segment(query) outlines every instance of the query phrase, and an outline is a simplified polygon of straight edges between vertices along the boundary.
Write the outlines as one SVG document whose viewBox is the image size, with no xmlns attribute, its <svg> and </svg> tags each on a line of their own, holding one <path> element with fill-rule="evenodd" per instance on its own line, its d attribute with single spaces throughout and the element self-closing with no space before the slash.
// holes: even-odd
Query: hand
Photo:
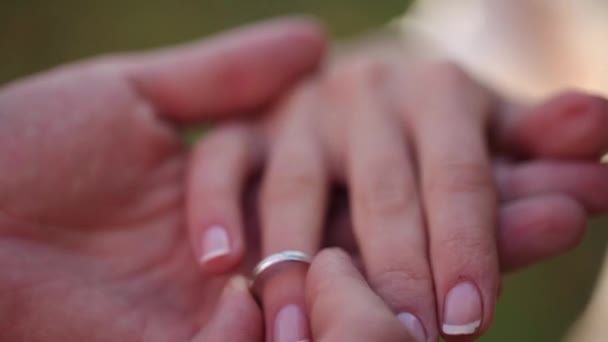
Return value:
<svg viewBox="0 0 608 342">
<path fill-rule="evenodd" d="M 414 341 L 399 321 L 391 312 L 390 308 L 374 293 L 358 270 L 353 265 L 348 255 L 341 251 L 328 249 L 321 252 L 313 261 L 306 282 L 307 302 L 312 325 L 312 336 L 314 341 L 321 342 L 347 341 L 358 342 L 378 341 L 387 342 L 403 342 Z M 259 309 L 241 278 L 234 278 L 226 287 L 220 301 L 220 307 L 213 319 L 213 325 L 234 332 L 234 322 L 247 317 L 255 317 L 261 323 Z M 227 341 L 224 335 L 216 334 L 222 330 L 218 329 L 200 341 Z M 256 341 L 253 337 L 249 341 Z"/>
<path fill-rule="evenodd" d="M 452 65 L 434 65 L 404 69 L 375 63 L 356 63 L 303 86 L 274 112 L 274 116 L 252 124 L 237 123 L 216 130 L 198 144 L 189 178 L 189 224 L 193 245 L 206 271 L 218 273 L 234 267 L 243 251 L 241 198 L 246 181 L 265 162 L 260 206 L 264 255 L 291 248 L 313 254 L 320 248 L 327 208 L 329 184 L 346 184 L 350 193 L 355 234 L 370 284 L 419 340 L 436 338 L 440 330 L 435 325 L 438 316 L 447 335 L 480 335 L 489 326 L 499 288 L 498 261 L 506 271 L 564 252 L 577 242 L 586 223 L 585 207 L 605 212 L 608 191 L 595 192 L 589 185 L 608 190 L 605 168 L 593 163 L 608 143 L 601 130 L 606 129 L 608 113 L 602 99 L 576 94 L 564 95 L 531 110 L 505 111 L 497 107 L 497 98 Z M 304 269 L 292 269 L 273 276 L 262 290 L 267 328 L 274 340 L 281 335 L 282 309 L 295 307 L 288 325 L 294 340 L 310 337 L 304 312 Z M 493 160 L 518 157 L 525 153 L 532 157 L 585 158 L 587 162 L 550 162 L 543 160 L 504 162 L 493 167 Z M 349 243 L 342 230 L 328 230 L 332 242 L 342 246 Z M 471 309 L 463 312 L 446 307 L 445 303 L 463 299 L 467 293 L 469 301 L 452 306 Z M 496 137 L 496 150 L 491 154 L 486 137 L 489 132 Z M 451 288 L 461 282 L 457 295 L 449 296 Z M 495 194 L 495 173 L 499 175 L 499 194 Z M 589 176 L 583 185 L 576 173 Z M 499 222 L 498 236 L 494 235 L 497 218 Z M 555 146 L 555 138 L 566 140 Z M 218 146 L 229 147 L 218 154 Z M 503 199 L 497 209 L 496 197 Z M 568 123 L 562 117 L 573 117 Z M 198 205 L 213 202 L 213 206 Z"/>
<path fill-rule="evenodd" d="M 261 337 L 259 314 L 255 310 L 239 309 L 247 306 L 247 299 L 217 304 L 217 298 L 226 281 L 201 275 L 188 244 L 183 222 L 184 172 L 189 155 L 182 145 L 176 125 L 198 124 L 254 110 L 266 105 L 298 78 L 314 70 L 322 55 L 324 39 L 317 25 L 298 19 L 273 22 L 232 33 L 192 46 L 140 55 L 112 56 L 69 66 L 7 86 L 0 91 L 0 314 L 0 340 L 7 341 L 247 341 Z M 235 329 L 225 330 L 228 321 Z"/>
<path fill-rule="evenodd" d="M 355 267 L 347 254 L 339 250 L 328 249 L 321 252 L 313 261 L 306 282 L 306 297 L 314 340 L 320 342 L 346 341 L 357 342 L 379 341 L 386 342 L 411 342 L 416 341 L 400 323 L 391 310 L 383 301 L 370 287 L 362 275 Z"/>
</svg>

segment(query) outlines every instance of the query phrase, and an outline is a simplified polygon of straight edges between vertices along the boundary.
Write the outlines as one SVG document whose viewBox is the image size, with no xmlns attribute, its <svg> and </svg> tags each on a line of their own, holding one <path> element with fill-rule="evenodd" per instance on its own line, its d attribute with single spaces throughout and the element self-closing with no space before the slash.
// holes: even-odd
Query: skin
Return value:
<svg viewBox="0 0 608 342">
<path fill-rule="evenodd" d="M 605 168 L 596 163 L 608 142 L 599 127 L 608 126 L 608 108 L 604 100 L 570 91 L 533 107 L 503 102 L 452 64 L 424 64 L 407 67 L 374 57 L 339 62 L 323 76 L 308 82 L 274 109 L 271 115 L 256 122 L 231 124 L 217 130 L 197 144 L 189 180 L 189 226 L 193 247 L 200 256 L 205 229 L 218 223 L 226 227 L 235 247 L 227 254 L 202 264 L 203 269 L 216 274 L 234 267 L 243 251 L 243 218 L 239 204 L 248 179 L 263 167 L 259 204 L 263 256 L 294 248 L 314 255 L 324 244 L 323 235 L 328 234 L 334 245 L 344 247 L 360 259 L 371 286 L 395 314 L 412 313 L 422 322 L 428 340 L 436 340 L 441 333 L 447 294 L 458 282 L 469 281 L 480 291 L 480 328 L 469 336 L 443 336 L 451 341 L 473 340 L 489 328 L 500 287 L 500 272 L 528 265 L 529 260 L 567 250 L 580 238 L 588 213 L 606 212 L 607 180 Z M 305 268 L 275 273 L 264 285 L 262 291 L 268 341 L 276 342 L 277 313 L 290 304 L 305 308 Z M 331 184 L 348 188 L 352 219 L 349 233 L 325 227 Z M 298 339 L 311 338 L 306 322 L 302 320 Z M 553 237 L 548 246 L 539 234 Z M 219 154 L 217 146 L 231 146 Z M 198 205 L 214 202 L 210 209 Z M 493 137 L 491 150 L 486 135 Z"/>
<path fill-rule="evenodd" d="M 309 311 L 312 318 L 311 323 L 312 329 L 315 333 L 315 341 L 325 342 L 336 341 L 351 341 L 355 342 L 376 341 L 391 342 L 414 341 L 404 328 L 395 317 L 391 310 L 369 285 L 362 274 L 357 269 L 348 255 L 339 249 L 327 249 L 322 252 L 314 259 L 306 280 L 306 297 Z"/>
<path fill-rule="evenodd" d="M 177 126 L 193 125 L 253 111 L 269 103 L 292 82 L 315 68 L 323 51 L 324 40 L 317 26 L 303 20 L 274 23 L 181 49 L 142 55 L 114 56 L 69 66 L 6 86 L 0 90 L 0 169 L 0 336 L 7 341 L 262 341 L 264 318 L 245 287 L 243 278 L 213 278 L 201 272 L 195 255 L 189 247 L 187 224 L 192 217 L 189 189 L 196 189 L 188 182 L 199 166 L 197 154 L 183 149 Z M 594 179 L 585 186 L 571 181 L 566 170 L 576 166 L 564 161 L 564 178 L 540 189 L 525 185 L 530 179 L 525 172 L 518 175 L 506 169 L 506 184 L 516 181 L 521 185 L 500 212 L 502 220 L 496 233 L 499 259 L 506 269 L 514 269 L 563 252 L 575 244 L 585 226 L 584 204 L 604 202 L 593 193 L 606 177 L 595 168 L 591 168 Z M 306 281 L 302 270 L 295 270 L 299 300 L 309 309 L 312 337 L 321 341 L 352 340 L 362 336 L 390 341 L 408 337 L 392 314 L 392 308 L 381 293 L 375 294 L 345 257 L 320 254 Z M 583 156 L 604 149 L 601 121 L 574 132 L 571 124 L 558 127 L 571 133 L 569 147 L 578 146 Z M 350 213 L 342 208 L 329 216 L 326 244 L 352 246 L 352 227 L 346 219 Z M 544 133 L 544 125 L 535 126 L 527 120 L 512 120 L 506 115 L 498 118 L 507 122 L 500 131 L 507 140 L 537 129 Z M 520 139 L 502 145 L 532 155 L 544 143 L 533 139 L 539 134 L 529 134 L 532 140 Z M 235 194 L 210 191 L 201 200 L 213 208 L 221 208 L 221 197 Z M 553 119 L 565 105 L 552 103 L 557 108 L 542 108 L 531 117 Z M 253 228 L 258 208 L 250 204 L 241 224 Z M 605 116 L 605 112 L 583 111 L 582 122 Z M 245 237 L 242 244 L 255 249 L 255 237 Z M 257 261 L 256 256 L 243 256 L 245 264 Z M 577 96 L 573 102 L 588 102 L 593 99 Z M 518 217 L 529 218 L 529 222 L 509 222 Z M 325 286 L 330 279 L 335 279 L 337 286 Z M 279 54 L 284 56 L 278 64 L 273 57 Z M 223 128 L 210 137 L 222 136 Z M 336 297 L 339 305 L 327 304 Z"/>
<path fill-rule="evenodd" d="M 253 111 L 271 101 L 291 84 L 316 68 L 323 54 L 325 39 L 318 25 L 306 19 L 286 19 L 251 27 L 189 46 L 144 54 L 110 56 L 65 67 L 5 86 L 0 91 L 0 225 L 0 334 L 2 341 L 221 341 L 249 341 L 263 336 L 258 312 L 247 306 L 249 296 L 238 295 L 218 300 L 227 279 L 214 279 L 201 273 L 189 247 L 184 221 L 185 170 L 189 156 L 181 141 L 178 125 L 196 125 Z M 233 319 L 239 313 L 252 318 L 242 321 Z M 283 55 L 281 62 L 271 62 L 271 56 Z M 237 330 L 225 332 L 228 321 Z"/>
</svg>

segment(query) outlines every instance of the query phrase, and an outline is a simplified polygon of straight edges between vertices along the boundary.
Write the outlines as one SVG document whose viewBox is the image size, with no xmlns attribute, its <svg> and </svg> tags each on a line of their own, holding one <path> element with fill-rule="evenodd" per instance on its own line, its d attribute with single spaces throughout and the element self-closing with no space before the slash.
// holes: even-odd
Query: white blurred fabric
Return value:
<svg viewBox="0 0 608 342">
<path fill-rule="evenodd" d="M 406 35 L 419 35 L 432 42 L 436 47 L 480 77 L 504 91 L 523 97 L 542 97 L 566 87 L 575 87 L 608 95 L 608 43 L 608 1 L 602 0 L 420 0 L 414 7 L 399 23 Z"/>
</svg>

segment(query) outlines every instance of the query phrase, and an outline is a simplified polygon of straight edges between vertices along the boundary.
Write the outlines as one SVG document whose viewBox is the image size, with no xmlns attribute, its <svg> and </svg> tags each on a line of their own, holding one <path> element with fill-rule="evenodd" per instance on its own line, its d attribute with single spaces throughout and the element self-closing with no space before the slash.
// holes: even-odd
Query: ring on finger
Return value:
<svg viewBox="0 0 608 342">
<path fill-rule="evenodd" d="M 293 250 L 287 250 L 270 255 L 258 263 L 253 270 L 250 282 L 250 288 L 253 294 L 256 294 L 257 285 L 264 275 L 278 266 L 288 262 L 295 262 L 310 265 L 312 261 L 312 257 L 304 252 Z"/>
</svg>

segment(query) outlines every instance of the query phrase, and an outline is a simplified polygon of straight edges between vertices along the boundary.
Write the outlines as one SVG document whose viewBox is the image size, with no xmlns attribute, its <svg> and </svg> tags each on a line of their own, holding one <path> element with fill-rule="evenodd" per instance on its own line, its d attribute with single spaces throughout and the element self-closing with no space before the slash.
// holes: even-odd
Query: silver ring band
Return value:
<svg viewBox="0 0 608 342">
<path fill-rule="evenodd" d="M 253 270 L 252 275 L 250 282 L 250 288 L 255 291 L 255 286 L 258 280 L 269 270 L 283 263 L 288 262 L 298 262 L 308 264 L 312 263 L 312 257 L 300 251 L 290 250 L 270 255 L 259 262 Z"/>
</svg>

